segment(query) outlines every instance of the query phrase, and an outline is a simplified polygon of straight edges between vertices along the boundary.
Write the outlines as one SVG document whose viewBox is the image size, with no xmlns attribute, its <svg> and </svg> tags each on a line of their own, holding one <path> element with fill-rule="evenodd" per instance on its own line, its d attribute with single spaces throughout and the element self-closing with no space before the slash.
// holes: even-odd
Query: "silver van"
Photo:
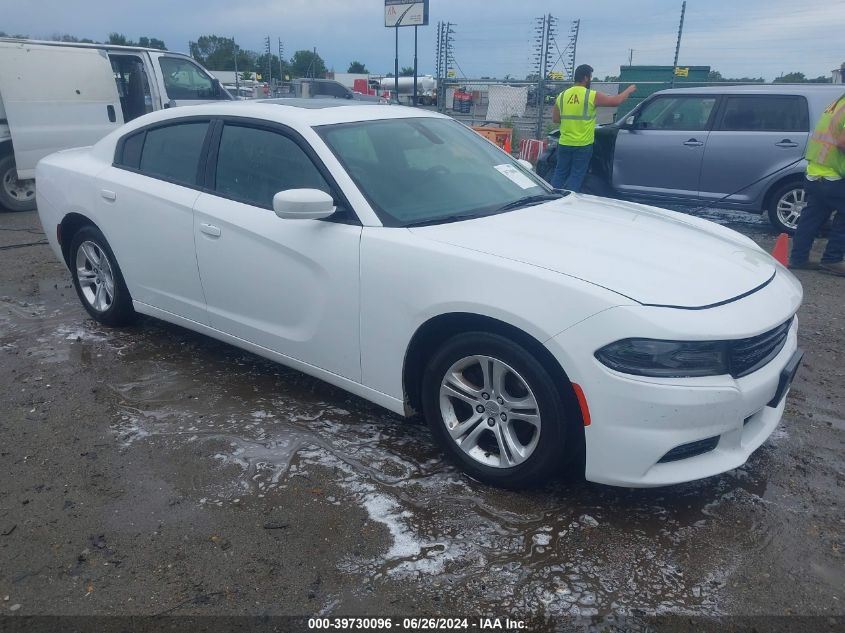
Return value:
<svg viewBox="0 0 845 633">
<path fill-rule="evenodd" d="M 671 89 L 657 92 L 616 123 L 598 128 L 586 191 L 647 202 L 722 207 L 758 213 L 766 212 L 777 231 L 793 232 L 805 203 L 804 172 L 806 165 L 803 156 L 809 136 L 823 110 L 845 92 L 845 86 L 817 84 L 777 84 Z"/>
</svg>

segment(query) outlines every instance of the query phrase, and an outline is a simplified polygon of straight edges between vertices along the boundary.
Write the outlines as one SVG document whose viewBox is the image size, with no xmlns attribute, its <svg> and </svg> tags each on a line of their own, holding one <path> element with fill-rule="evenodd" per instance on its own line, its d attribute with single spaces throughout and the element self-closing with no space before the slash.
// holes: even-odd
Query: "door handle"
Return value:
<svg viewBox="0 0 845 633">
<path fill-rule="evenodd" d="M 113 191 L 105 189 L 104 189 L 102 190 L 101 191 L 101 195 L 103 199 L 110 201 L 115 201 L 116 199 L 116 193 Z"/>
<path fill-rule="evenodd" d="M 219 237 L 221 234 L 221 229 L 218 227 L 210 224 L 204 223 L 200 223 L 200 230 L 204 233 L 213 237 Z"/>
<path fill-rule="evenodd" d="M 798 146 L 798 144 L 794 142 L 793 142 L 789 139 L 783 139 L 783 140 L 777 143 L 775 143 L 776 146 L 786 148 L 793 148 Z"/>
<path fill-rule="evenodd" d="M 704 143 L 694 138 L 692 138 L 682 144 L 689 147 L 699 147 L 704 145 Z"/>
</svg>

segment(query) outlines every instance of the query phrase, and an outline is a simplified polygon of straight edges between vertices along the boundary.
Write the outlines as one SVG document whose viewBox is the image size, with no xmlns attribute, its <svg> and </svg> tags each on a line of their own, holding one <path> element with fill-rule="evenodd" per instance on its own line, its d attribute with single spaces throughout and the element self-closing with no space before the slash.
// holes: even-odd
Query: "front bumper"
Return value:
<svg viewBox="0 0 845 633">
<path fill-rule="evenodd" d="M 643 331 L 643 322 L 631 316 L 638 311 L 657 309 L 620 307 L 606 311 L 560 334 L 547 342 L 547 346 L 560 360 L 570 379 L 583 388 L 592 423 L 585 427 L 586 455 L 585 479 L 600 483 L 630 487 L 648 487 L 675 484 L 712 476 L 740 466 L 772 433 L 783 415 L 787 388 L 779 388 L 782 373 L 795 355 L 797 348 L 797 317 L 793 322 L 783 346 L 775 358 L 758 370 L 744 377 L 718 376 L 695 378 L 652 378 L 628 375 L 607 368 L 593 356 L 594 351 L 610 341 L 607 333 L 623 331 L 625 335 L 612 337 L 612 341 L 632 335 L 677 340 L 696 337 L 689 332 L 686 337 L 676 329 L 673 337 L 666 324 L 657 326 L 658 334 Z M 719 336 L 720 326 L 728 333 L 730 317 L 718 314 L 711 324 L 711 338 L 734 338 L 759 333 L 788 319 L 800 304 L 800 287 L 796 295 L 780 302 L 777 312 L 761 310 L 759 304 L 751 311 L 759 322 L 761 313 L 771 322 L 739 334 L 735 320 L 733 336 Z M 715 437 L 706 452 L 673 461 L 661 461 L 672 449 Z M 706 323 L 701 312 L 692 316 L 688 311 L 665 310 L 667 317 L 679 319 L 678 323 Z M 730 305 L 712 311 L 744 312 L 743 306 Z M 741 301 L 752 306 L 756 303 L 752 296 Z"/>
</svg>

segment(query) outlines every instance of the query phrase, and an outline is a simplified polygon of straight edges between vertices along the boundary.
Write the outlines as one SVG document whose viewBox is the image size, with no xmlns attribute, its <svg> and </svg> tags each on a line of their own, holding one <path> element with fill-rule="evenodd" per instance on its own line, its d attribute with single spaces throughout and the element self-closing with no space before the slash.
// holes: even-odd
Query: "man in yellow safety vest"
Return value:
<svg viewBox="0 0 845 633">
<path fill-rule="evenodd" d="M 793 242 L 790 260 L 790 269 L 820 269 L 839 276 L 845 276 L 845 174 L 845 93 L 823 112 L 808 143 L 805 155 L 807 162 L 805 189 L 807 194 L 807 204 L 801 213 Z M 826 248 L 819 264 L 809 260 L 810 250 L 819 231 L 834 211 L 836 211 Z"/>
<path fill-rule="evenodd" d="M 584 64 L 576 67 L 573 78 L 574 85 L 558 95 L 553 111 L 553 122 L 560 125 L 560 136 L 556 154 L 557 164 L 551 183 L 556 188 L 562 188 L 576 192 L 580 191 L 589 166 L 593 148 L 597 107 L 617 107 L 636 90 L 636 85 L 630 85 L 621 94 L 610 96 L 590 89 L 593 68 Z"/>
</svg>

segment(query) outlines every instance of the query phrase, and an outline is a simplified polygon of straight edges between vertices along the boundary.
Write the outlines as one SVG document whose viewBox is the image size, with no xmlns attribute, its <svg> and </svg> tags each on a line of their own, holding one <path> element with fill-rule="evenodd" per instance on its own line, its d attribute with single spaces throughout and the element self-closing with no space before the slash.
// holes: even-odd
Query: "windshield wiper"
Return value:
<svg viewBox="0 0 845 633">
<path fill-rule="evenodd" d="M 404 228 L 426 226 L 459 221 L 484 217 L 495 214 L 494 213 L 474 213 L 445 216 L 424 220 L 409 223 L 402 225 Z"/>
<path fill-rule="evenodd" d="M 524 197 L 504 205 L 498 208 L 496 212 L 501 212 L 538 204 L 548 201 L 559 199 L 569 194 L 571 192 L 567 192 L 540 194 Z"/>
</svg>

